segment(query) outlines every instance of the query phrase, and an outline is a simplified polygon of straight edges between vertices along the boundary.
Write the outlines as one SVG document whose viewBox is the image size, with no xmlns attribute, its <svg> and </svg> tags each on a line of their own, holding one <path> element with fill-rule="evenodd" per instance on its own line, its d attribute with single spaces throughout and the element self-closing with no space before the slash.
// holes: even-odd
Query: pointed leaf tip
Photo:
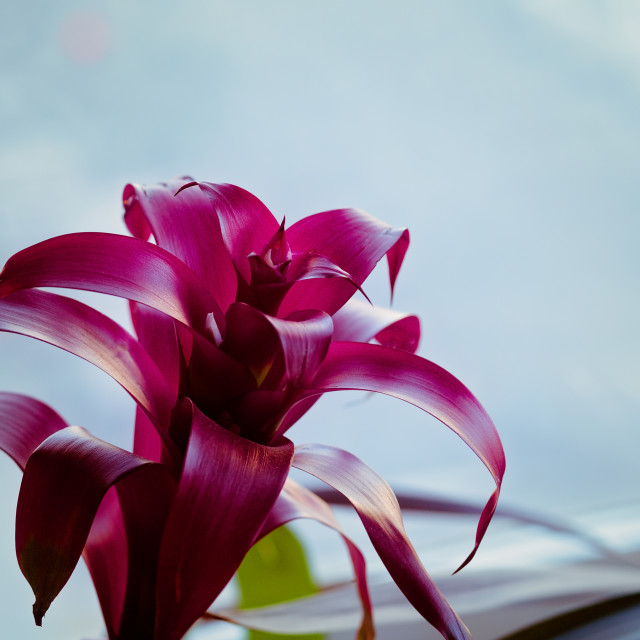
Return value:
<svg viewBox="0 0 640 640">
<path fill-rule="evenodd" d="M 45 614 L 49 607 L 49 604 L 45 604 L 44 600 L 37 598 L 33 605 L 33 614 L 36 626 L 42 627 L 42 620 Z"/>
<path fill-rule="evenodd" d="M 188 188 L 193 187 L 198 185 L 198 181 L 192 181 L 187 183 L 186 183 L 179 188 L 174 194 L 174 197 L 178 196 L 181 192 Z"/>
</svg>

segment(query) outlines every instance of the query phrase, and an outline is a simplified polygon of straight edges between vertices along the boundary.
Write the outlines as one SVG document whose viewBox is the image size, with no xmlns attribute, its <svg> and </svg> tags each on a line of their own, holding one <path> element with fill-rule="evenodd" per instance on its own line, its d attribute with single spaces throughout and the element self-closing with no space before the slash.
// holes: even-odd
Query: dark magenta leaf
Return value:
<svg viewBox="0 0 640 640">
<path fill-rule="evenodd" d="M 158 577 L 156 640 L 176 640 L 182 637 L 193 623 L 202 615 L 232 577 L 259 532 L 287 477 L 293 452 L 293 445 L 287 440 L 276 446 L 259 445 L 228 431 L 209 419 L 193 407 L 191 432 L 179 486 L 167 523 L 161 549 Z"/>
<path fill-rule="evenodd" d="M 79 427 L 67 427 L 49 436 L 31 455 L 26 465 L 20 491 L 16 516 L 16 549 L 21 570 L 29 582 L 35 594 L 34 615 L 36 624 L 40 625 L 44 614 L 70 576 L 81 554 L 102 499 L 109 488 L 133 472 L 169 473 L 167 468 L 148 461 L 91 436 L 87 431 Z"/>
<path fill-rule="evenodd" d="M 93 291 L 117 296 L 143 303 L 199 330 L 204 328 L 207 315 L 212 312 L 223 327 L 223 315 L 216 302 L 192 271 L 173 255 L 158 246 L 130 237 L 104 233 L 74 233 L 46 240 L 21 251 L 10 258 L 0 275 L 0 298 L 18 290 L 39 287 L 60 287 Z"/>
<path fill-rule="evenodd" d="M 194 184 L 190 177 L 153 185 L 127 185 L 124 190 L 125 221 L 133 235 L 144 240 L 152 233 L 159 246 L 169 251 L 197 274 L 205 287 L 209 290 L 223 312 L 236 297 L 236 279 L 235 270 L 222 236 L 219 218 L 208 197 L 198 188 L 183 188 L 189 184 Z"/>
<path fill-rule="evenodd" d="M 460 568 L 469 562 L 477 550 L 495 510 L 505 469 L 504 451 L 498 434 L 490 418 L 478 401 L 458 379 L 437 365 L 416 355 L 399 350 L 377 345 L 346 342 L 334 342 L 307 392 L 309 396 L 336 390 L 359 390 L 377 392 L 392 396 L 413 404 L 434 416 L 463 439 L 488 468 L 496 484 L 496 489 L 489 499 L 481 515 L 477 530 L 475 546 Z M 289 424 L 285 417 L 283 425 Z"/>
<path fill-rule="evenodd" d="M 30 455 L 48 436 L 68 426 L 65 420 L 55 412 L 52 408 L 38 400 L 24 395 L 6 392 L 0 392 L 0 449 L 9 455 L 23 471 Z"/>
</svg>

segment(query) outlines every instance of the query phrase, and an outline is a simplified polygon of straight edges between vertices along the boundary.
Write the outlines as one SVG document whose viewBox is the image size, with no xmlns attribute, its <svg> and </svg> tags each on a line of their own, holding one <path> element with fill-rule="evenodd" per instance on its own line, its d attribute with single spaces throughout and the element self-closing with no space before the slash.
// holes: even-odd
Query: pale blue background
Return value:
<svg viewBox="0 0 640 640">
<path fill-rule="evenodd" d="M 639 499 L 638 479 L 640 374 L 638 221 L 640 141 L 640 4 L 611 0 L 515 0 L 487 3 L 455 1 L 311 1 L 55 2 L 9 0 L 0 7 L 0 263 L 19 249 L 52 235 L 83 230 L 122 231 L 120 193 L 126 181 L 153 182 L 187 172 L 202 180 L 234 182 L 250 190 L 287 221 L 324 209 L 355 205 L 388 222 L 411 229 L 412 245 L 398 283 L 395 306 L 420 314 L 424 332 L 420 353 L 458 375 L 484 403 L 500 430 L 508 458 L 504 503 L 565 515 Z M 353 450 L 395 484 L 484 499 L 492 486 L 484 469 L 458 440 L 421 412 L 385 398 L 349 405 L 360 396 L 335 396 L 317 407 L 292 434 L 293 440 L 328 442 Z M 0 388 L 34 394 L 100 436 L 126 446 L 133 414 L 132 401 L 105 375 L 49 346 L 0 334 Z M 34 629 L 30 620 L 31 592 L 19 572 L 13 550 L 13 517 L 20 476 L 9 459 L 1 461 L 0 632 L 3 637 L 70 639 L 100 636 L 101 622 L 84 567 L 79 570 L 45 619 L 44 631 Z M 382 273 L 366 289 L 380 305 L 388 301 Z M 70 27 L 84 16 L 90 28 L 87 51 Z M 125 322 L 125 305 L 108 299 L 101 307 Z"/>
</svg>

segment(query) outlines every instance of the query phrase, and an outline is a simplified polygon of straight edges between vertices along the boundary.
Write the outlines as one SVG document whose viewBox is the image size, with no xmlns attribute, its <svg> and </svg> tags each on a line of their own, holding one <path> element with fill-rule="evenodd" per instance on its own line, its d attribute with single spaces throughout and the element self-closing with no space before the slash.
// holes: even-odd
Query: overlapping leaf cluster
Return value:
<svg viewBox="0 0 640 640">
<path fill-rule="evenodd" d="M 24 470 L 16 521 L 18 563 L 35 592 L 34 615 L 38 624 L 83 554 L 92 575 L 110 640 L 178 640 L 215 600 L 254 543 L 279 526 L 296 518 L 312 518 L 340 531 L 349 550 L 364 611 L 359 638 L 373 638 L 373 624 L 362 553 L 340 529 L 327 504 L 287 476 L 293 466 L 335 487 L 353 504 L 387 570 L 416 609 L 447 638 L 469 638 L 468 632 L 426 573 L 404 531 L 397 500 L 384 480 L 352 454 L 324 445 L 294 446 L 285 434 L 324 392 L 349 389 L 379 392 L 405 400 L 430 413 L 458 434 L 483 461 L 497 484 L 481 516 L 472 558 L 495 509 L 504 469 L 503 449 L 491 420 L 467 388 L 439 366 L 415 355 L 419 334 L 418 319 L 351 299 L 379 260 L 387 256 L 392 290 L 410 240 L 406 230 L 392 228 L 358 210 L 342 209 L 311 215 L 285 229 L 256 197 L 237 187 L 181 179 L 151 187 L 127 185 L 124 192 L 125 220 L 133 237 L 98 233 L 75 233 L 44 241 L 12 256 L 0 275 L 0 330 L 23 334 L 56 345 L 100 367 L 121 384 L 137 403 L 133 453 L 94 438 L 81 427 L 70 427 L 53 410 L 30 397 L 0 393 L 0 445 Z M 99 292 L 128 298 L 137 339 L 100 312 L 77 301 L 40 288 L 59 287 Z"/>
</svg>

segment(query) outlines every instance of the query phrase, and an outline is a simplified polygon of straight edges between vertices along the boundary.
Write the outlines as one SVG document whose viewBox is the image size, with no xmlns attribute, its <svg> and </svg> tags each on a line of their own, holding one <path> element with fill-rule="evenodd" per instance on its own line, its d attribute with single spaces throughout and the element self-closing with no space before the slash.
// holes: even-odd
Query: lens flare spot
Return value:
<svg viewBox="0 0 640 640">
<path fill-rule="evenodd" d="M 76 11 L 68 15 L 61 25 L 59 35 L 60 46 L 63 53 L 70 60 L 79 64 L 93 64 L 104 58 L 111 46 L 111 30 L 109 21 L 103 14 L 93 11 Z"/>
</svg>

